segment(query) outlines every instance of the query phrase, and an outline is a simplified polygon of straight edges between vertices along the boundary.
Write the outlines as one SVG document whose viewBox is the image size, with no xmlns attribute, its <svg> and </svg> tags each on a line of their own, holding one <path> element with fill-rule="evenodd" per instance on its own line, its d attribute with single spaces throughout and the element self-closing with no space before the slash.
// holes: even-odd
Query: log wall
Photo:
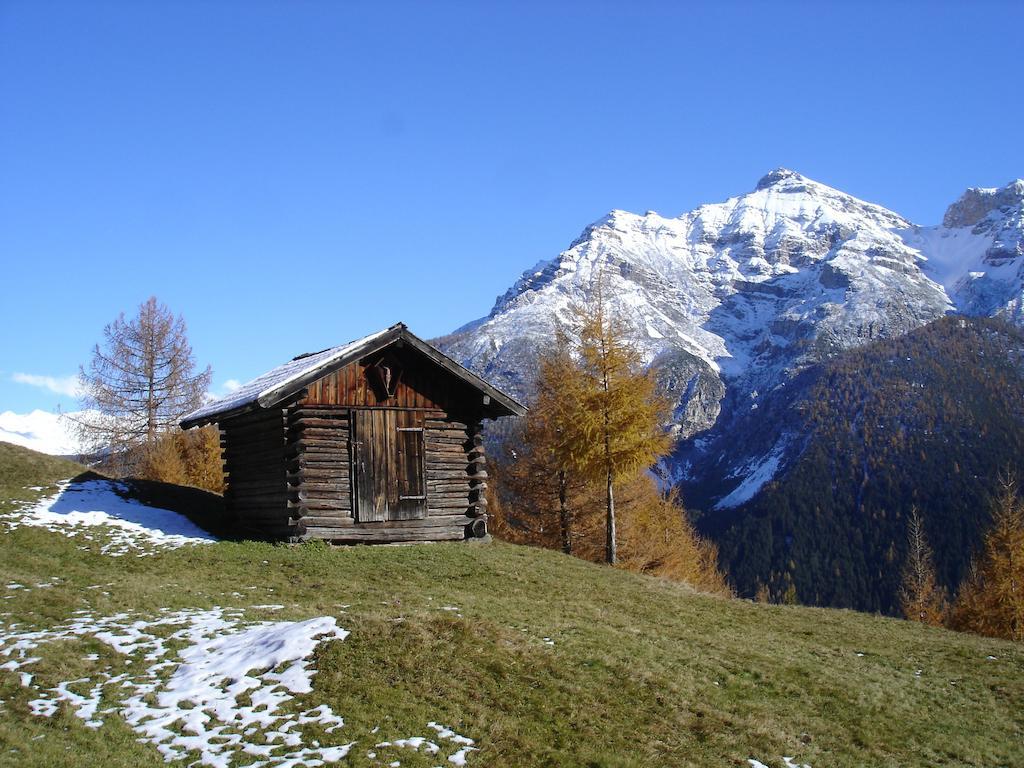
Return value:
<svg viewBox="0 0 1024 768">
<path fill-rule="evenodd" d="M 226 484 L 225 503 L 228 511 L 244 531 L 276 539 L 290 534 L 287 506 L 285 468 L 285 411 L 278 409 L 270 409 L 233 418 L 221 424 L 221 442 Z"/>
<path fill-rule="evenodd" d="M 427 514 L 421 519 L 360 522 L 353 513 L 352 470 L 350 448 L 351 426 L 348 406 L 312 405 L 305 401 L 288 410 L 288 506 L 294 525 L 293 534 L 300 539 L 320 538 L 344 543 L 458 540 L 486 533 L 485 461 L 478 425 L 458 421 L 440 410 L 425 410 L 424 447 Z"/>
</svg>

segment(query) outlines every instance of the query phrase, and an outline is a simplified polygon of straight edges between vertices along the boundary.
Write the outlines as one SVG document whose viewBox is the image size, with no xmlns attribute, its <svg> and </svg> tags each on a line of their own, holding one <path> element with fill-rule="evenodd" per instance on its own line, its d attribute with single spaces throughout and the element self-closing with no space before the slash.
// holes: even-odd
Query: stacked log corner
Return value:
<svg viewBox="0 0 1024 768">
<path fill-rule="evenodd" d="M 481 425 L 477 422 L 474 426 L 471 438 L 472 447 L 469 454 L 469 461 L 470 505 L 468 514 L 475 519 L 467 526 L 467 538 L 481 538 L 487 535 L 487 500 L 486 496 L 487 484 L 486 457 Z"/>
<path fill-rule="evenodd" d="M 227 511 L 242 531 L 266 538 L 282 538 L 290 535 L 287 507 L 285 473 L 285 413 L 278 408 L 232 418 L 221 424 L 221 444 L 226 488 L 224 496 Z"/>
<path fill-rule="evenodd" d="M 486 534 L 486 500 L 483 496 L 487 487 L 478 485 L 486 479 L 485 463 L 479 423 L 458 421 L 442 412 L 428 413 L 425 423 L 426 476 L 428 520 L 443 521 L 459 539 L 479 537 Z"/>
</svg>

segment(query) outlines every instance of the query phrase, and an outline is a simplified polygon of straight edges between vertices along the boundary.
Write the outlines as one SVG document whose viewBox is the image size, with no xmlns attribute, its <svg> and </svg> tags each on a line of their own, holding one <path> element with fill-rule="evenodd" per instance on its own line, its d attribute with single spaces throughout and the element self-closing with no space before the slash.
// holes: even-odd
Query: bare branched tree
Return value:
<svg viewBox="0 0 1024 768">
<path fill-rule="evenodd" d="M 139 307 L 138 314 L 128 321 L 123 313 L 104 328 L 102 344 L 95 345 L 89 367 L 81 366 L 84 414 L 75 419 L 77 432 L 87 451 L 108 455 L 111 468 L 122 473 L 131 471 L 155 448 L 160 437 L 174 429 L 179 418 L 202 403 L 213 375 L 209 367 L 198 373 L 183 318 L 175 315 L 153 296 Z"/>
<path fill-rule="evenodd" d="M 916 508 L 913 508 L 908 523 L 908 554 L 904 565 L 899 596 L 902 612 L 907 619 L 940 627 L 945 621 L 947 610 L 947 597 L 944 589 L 939 585 L 935 569 L 933 552 L 927 541 L 922 520 Z"/>
</svg>

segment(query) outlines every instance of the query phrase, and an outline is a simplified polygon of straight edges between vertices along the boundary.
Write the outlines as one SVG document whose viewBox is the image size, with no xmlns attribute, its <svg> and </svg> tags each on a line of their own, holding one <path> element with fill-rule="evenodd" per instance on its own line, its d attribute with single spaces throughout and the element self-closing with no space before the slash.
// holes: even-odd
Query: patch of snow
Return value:
<svg viewBox="0 0 1024 768">
<path fill-rule="evenodd" d="M 294 711 L 295 700 L 313 693 L 310 659 L 319 643 L 344 640 L 349 633 L 328 616 L 290 622 L 248 622 L 242 609 L 174 610 L 162 609 L 155 619 L 124 613 L 101 617 L 81 608 L 73 617 L 49 629 L 19 629 L 18 623 L 0 625 L 0 669 L 19 674 L 21 685 L 30 686 L 34 675 L 24 670 L 43 660 L 37 651 L 51 642 L 90 638 L 103 642 L 118 654 L 125 669 L 135 661 L 141 664 L 117 674 L 110 664 L 89 677 L 65 681 L 47 689 L 34 688 L 40 695 L 28 703 L 31 713 L 40 717 L 54 717 L 63 702 L 90 728 L 100 728 L 104 715 L 119 715 L 141 736 L 140 741 L 151 744 L 168 760 L 221 768 L 238 765 L 254 768 L 317 766 L 343 760 L 358 742 L 331 744 L 332 734 L 344 727 L 344 720 L 325 703 Z M 459 748 L 445 757 L 452 765 L 464 766 L 476 742 L 433 720 L 426 725 L 437 733 L 436 739 Z M 423 735 L 382 742 L 377 746 L 410 749 L 432 755 L 449 752 Z M 310 727 L 323 734 L 310 736 Z M 86 658 L 99 661 L 97 653 Z"/>
<path fill-rule="evenodd" d="M 458 734 L 453 729 L 432 721 L 426 725 L 438 733 L 438 738 L 467 746 L 471 746 L 475 744 L 474 740 Z"/>
<path fill-rule="evenodd" d="M 148 506 L 120 495 L 123 485 L 110 480 L 90 480 L 82 483 L 61 482 L 59 492 L 38 502 L 0 517 L 0 521 L 9 531 L 24 526 L 40 527 L 72 537 L 96 538 L 93 534 L 100 534 L 104 540 L 100 552 L 113 556 L 135 554 L 141 557 L 162 549 L 213 542 L 215 538 L 182 515 L 172 511 Z"/>
<path fill-rule="evenodd" d="M 153 744 L 168 761 L 192 758 L 194 764 L 226 768 L 244 753 L 264 759 L 249 766 L 313 766 L 343 759 L 355 742 L 306 748 L 297 730 L 313 724 L 326 735 L 343 727 L 343 720 L 324 704 L 295 713 L 283 710 L 296 696 L 312 692 L 309 658 L 317 645 L 328 640 L 342 640 L 349 634 L 329 616 L 302 621 L 244 624 L 242 612 L 218 609 L 165 612 L 156 619 L 144 620 L 123 613 L 107 617 L 80 614 L 50 630 L 20 631 L 0 624 L 0 656 L 11 659 L 3 668 L 17 670 L 42 660 L 29 653 L 51 642 L 90 636 L 107 644 L 127 659 L 147 662 L 139 674 L 112 674 L 109 666 L 94 677 L 66 681 L 44 691 L 28 705 L 35 716 L 52 717 L 64 701 L 89 728 L 101 727 L 103 713 L 116 712 L 142 737 L 140 741 Z M 111 705 L 100 711 L 101 702 Z"/>
<path fill-rule="evenodd" d="M 786 446 L 785 440 L 780 440 L 769 454 L 759 460 L 746 465 L 740 473 L 744 475 L 742 482 L 716 504 L 714 509 L 723 509 L 736 507 L 752 498 L 763 486 L 774 478 L 780 467 L 782 456 Z"/>
<path fill-rule="evenodd" d="M 403 738 L 387 741 L 376 744 L 376 748 L 383 748 L 387 747 L 404 748 L 410 749 L 414 751 L 419 751 L 421 746 L 427 754 L 435 754 L 440 751 L 440 747 L 436 743 L 429 741 L 426 737 L 418 736 L 413 737 Z"/>
<path fill-rule="evenodd" d="M 477 748 L 467 746 L 460 749 L 455 753 L 448 757 L 448 761 L 457 766 L 465 766 L 467 763 L 467 757 L 470 752 L 474 751 L 478 751 Z"/>
</svg>

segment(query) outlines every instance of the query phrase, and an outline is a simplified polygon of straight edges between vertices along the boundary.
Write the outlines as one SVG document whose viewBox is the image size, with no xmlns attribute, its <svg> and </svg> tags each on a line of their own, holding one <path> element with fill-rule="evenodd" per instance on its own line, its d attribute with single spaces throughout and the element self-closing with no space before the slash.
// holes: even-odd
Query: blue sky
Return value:
<svg viewBox="0 0 1024 768">
<path fill-rule="evenodd" d="M 1024 174 L 1019 30 L 1024 28 L 1024 3 L 594 3 L 92 2 L 0 1 L 0 411 L 76 406 L 61 380 L 74 374 L 109 321 L 154 294 L 186 318 L 198 361 L 214 366 L 216 386 L 252 377 L 298 353 L 337 344 L 402 319 L 422 337 L 439 335 L 483 314 L 523 270 L 565 248 L 584 226 L 614 208 L 672 214 L 749 191 L 766 171 L 782 165 L 928 224 L 937 221 L 967 186 L 997 186 Z"/>
</svg>

